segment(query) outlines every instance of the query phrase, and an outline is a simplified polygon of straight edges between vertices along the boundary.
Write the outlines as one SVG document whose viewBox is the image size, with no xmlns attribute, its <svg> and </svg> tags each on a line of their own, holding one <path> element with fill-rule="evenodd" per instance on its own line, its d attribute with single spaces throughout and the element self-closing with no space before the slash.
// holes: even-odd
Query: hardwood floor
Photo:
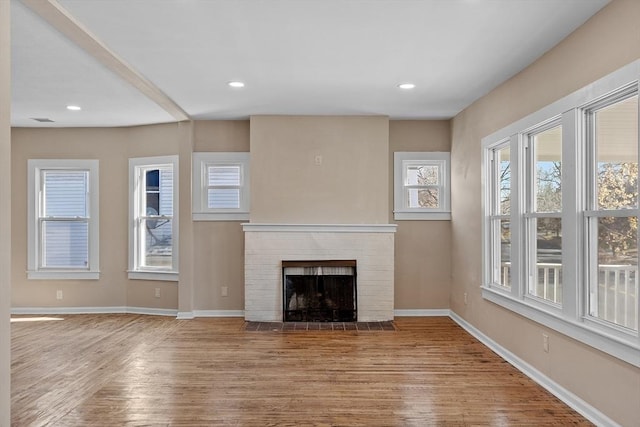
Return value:
<svg viewBox="0 0 640 427">
<path fill-rule="evenodd" d="M 353 426 L 590 425 L 586 420 L 486 348 L 448 318 L 397 318 L 395 331 L 245 331 L 242 319 L 214 319 L 176 320 L 172 318 L 136 315 L 74 315 L 48 317 L 65 320 L 24 321 L 30 316 L 20 316 L 12 325 L 12 426 L 212 426 L 301 426 Z"/>
</svg>

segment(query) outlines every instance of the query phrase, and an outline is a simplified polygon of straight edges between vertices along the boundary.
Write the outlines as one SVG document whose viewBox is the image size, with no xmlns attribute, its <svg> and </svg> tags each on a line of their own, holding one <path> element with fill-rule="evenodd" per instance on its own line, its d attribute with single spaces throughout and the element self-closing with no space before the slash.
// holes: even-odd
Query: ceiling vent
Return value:
<svg viewBox="0 0 640 427">
<path fill-rule="evenodd" d="M 31 118 L 32 120 L 43 123 L 53 123 L 54 121 L 48 118 Z"/>
</svg>

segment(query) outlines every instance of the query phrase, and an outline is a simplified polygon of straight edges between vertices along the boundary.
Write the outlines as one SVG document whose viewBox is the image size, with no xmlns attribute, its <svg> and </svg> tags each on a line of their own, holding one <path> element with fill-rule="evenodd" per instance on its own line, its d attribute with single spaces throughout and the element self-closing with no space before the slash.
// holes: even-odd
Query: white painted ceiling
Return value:
<svg viewBox="0 0 640 427">
<path fill-rule="evenodd" d="M 609 0 L 56 0 L 40 0 L 62 8 L 72 20 L 121 59 L 128 69 L 148 80 L 193 119 L 247 119 L 250 115 L 273 114 L 317 115 L 387 115 L 394 119 L 421 119 L 450 118 L 537 59 L 606 5 Z M 174 116 L 69 39 L 20 0 L 12 0 L 12 125 L 26 127 L 59 126 L 124 126 L 176 121 Z M 247 85 L 240 90 L 226 86 L 230 80 L 241 80 Z M 409 91 L 399 90 L 397 83 L 414 82 L 417 88 Z M 65 109 L 66 104 L 80 105 L 83 109 L 76 113 Z M 54 123 L 38 123 L 32 118 L 49 118 Z"/>
</svg>

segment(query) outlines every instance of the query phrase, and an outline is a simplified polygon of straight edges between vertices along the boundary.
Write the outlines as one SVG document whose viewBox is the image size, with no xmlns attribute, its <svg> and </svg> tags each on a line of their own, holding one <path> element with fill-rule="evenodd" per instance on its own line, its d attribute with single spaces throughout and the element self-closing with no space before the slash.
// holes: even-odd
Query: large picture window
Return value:
<svg viewBox="0 0 640 427">
<path fill-rule="evenodd" d="M 98 218 L 98 160 L 29 160 L 29 223 L 28 230 L 29 238 L 28 277 L 35 279 L 62 279 L 66 278 L 89 279 L 97 279 L 99 271 L 98 240 L 99 227 Z"/>
<path fill-rule="evenodd" d="M 638 81 L 640 77 L 640 61 L 636 61 L 604 78 L 483 139 L 484 199 L 484 263 L 483 296 L 489 300 L 619 358 L 640 367 L 640 335 L 639 331 L 640 287 L 638 240 L 638 219 L 640 215 L 639 185 L 639 120 Z"/>
<path fill-rule="evenodd" d="M 177 203 L 177 157 L 166 157 L 130 159 L 130 182 L 131 190 L 130 207 L 131 215 L 130 246 L 130 266 L 129 277 L 136 279 L 177 280 L 177 223 L 176 219 Z"/>
</svg>

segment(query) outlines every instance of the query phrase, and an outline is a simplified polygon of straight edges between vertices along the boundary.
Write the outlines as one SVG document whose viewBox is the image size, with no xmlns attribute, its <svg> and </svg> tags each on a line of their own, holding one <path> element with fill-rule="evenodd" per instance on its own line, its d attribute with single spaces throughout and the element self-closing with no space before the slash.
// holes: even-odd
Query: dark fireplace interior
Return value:
<svg viewBox="0 0 640 427">
<path fill-rule="evenodd" d="M 341 260 L 339 261 L 283 261 L 283 297 L 284 305 L 283 310 L 285 322 L 295 321 L 300 322 L 353 322 L 357 320 L 356 282 L 356 260 Z"/>
</svg>

